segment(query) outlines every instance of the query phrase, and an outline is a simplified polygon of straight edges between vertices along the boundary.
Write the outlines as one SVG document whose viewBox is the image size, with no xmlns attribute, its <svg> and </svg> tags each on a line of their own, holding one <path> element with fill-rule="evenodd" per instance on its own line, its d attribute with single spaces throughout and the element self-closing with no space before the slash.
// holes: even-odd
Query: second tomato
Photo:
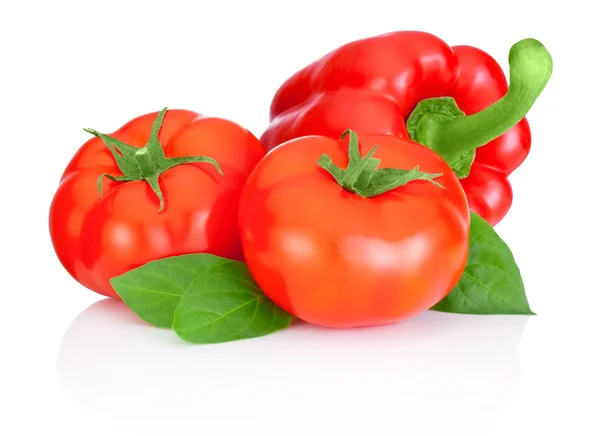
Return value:
<svg viewBox="0 0 600 436">
<path fill-rule="evenodd" d="M 242 251 L 237 229 L 239 196 L 246 178 L 254 166 L 265 154 L 259 140 L 242 126 L 224 119 L 204 116 L 190 110 L 166 110 L 135 117 L 109 136 L 87 128 L 94 137 L 81 146 L 66 168 L 51 205 L 49 219 L 50 233 L 56 254 L 67 271 L 82 285 L 102 295 L 119 298 L 110 283 L 111 279 L 151 261 L 167 257 L 192 253 L 206 253 L 242 260 Z"/>
<path fill-rule="evenodd" d="M 420 144 L 386 135 L 358 137 L 350 130 L 339 140 L 318 136 L 311 136 L 294 139 L 271 151 L 253 170 L 243 190 L 240 205 L 240 233 L 245 258 L 252 275 L 266 295 L 282 308 L 300 319 L 317 325 L 339 328 L 388 324 L 426 310 L 445 297 L 459 280 L 466 263 L 468 248 L 469 210 L 464 192 L 450 167 L 436 154 Z"/>
</svg>

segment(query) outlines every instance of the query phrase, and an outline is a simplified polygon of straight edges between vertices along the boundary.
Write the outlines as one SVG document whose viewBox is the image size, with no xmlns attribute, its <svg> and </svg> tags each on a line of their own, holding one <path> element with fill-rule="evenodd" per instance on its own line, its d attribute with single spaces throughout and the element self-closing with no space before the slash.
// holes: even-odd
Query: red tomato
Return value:
<svg viewBox="0 0 600 436">
<path fill-rule="evenodd" d="M 380 168 L 411 169 L 418 165 L 420 171 L 444 174 L 436 179 L 445 189 L 423 180 L 415 180 L 387 192 L 367 198 L 342 188 L 330 173 L 316 163 L 326 153 L 338 167 L 345 168 L 348 164 L 348 141 L 316 136 L 307 136 L 291 140 L 270 151 L 249 176 L 241 196 L 239 229 L 245 258 L 252 275 L 266 295 L 282 308 L 302 320 L 322 326 L 338 328 L 387 324 L 412 316 L 431 307 L 448 294 L 460 278 L 466 263 L 468 248 L 469 209 L 464 191 L 450 167 L 436 154 L 420 144 L 388 135 L 360 136 L 361 157 L 378 144 L 374 157 L 381 160 Z"/>
<path fill-rule="evenodd" d="M 166 113 L 158 138 L 166 158 L 193 156 L 208 156 L 218 163 L 223 175 L 210 163 L 184 163 L 166 170 L 159 175 L 158 183 L 164 199 L 163 211 L 157 194 L 146 180 L 118 182 L 102 177 L 102 197 L 96 184 L 103 172 L 117 177 L 123 174 L 108 146 L 99 138 L 90 139 L 80 148 L 67 167 L 51 205 L 49 221 L 51 237 L 58 257 L 68 272 L 85 287 L 104 295 L 119 298 L 109 283 L 111 278 L 155 259 L 196 252 L 204 252 L 234 259 L 243 259 L 237 227 L 239 197 L 244 183 L 251 170 L 265 154 L 260 142 L 249 131 L 228 120 L 203 116 L 187 110 L 171 110 Z M 152 126 L 159 113 L 155 112 L 133 119 L 110 136 L 134 147 L 143 147 L 150 139 Z"/>
</svg>

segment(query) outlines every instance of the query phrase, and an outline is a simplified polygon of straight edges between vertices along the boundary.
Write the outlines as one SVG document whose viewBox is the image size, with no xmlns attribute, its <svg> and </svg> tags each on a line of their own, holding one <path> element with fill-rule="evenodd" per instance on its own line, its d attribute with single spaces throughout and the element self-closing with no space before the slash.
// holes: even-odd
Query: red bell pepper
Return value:
<svg viewBox="0 0 600 436">
<path fill-rule="evenodd" d="M 510 73 L 510 87 L 499 64 L 489 54 L 470 46 L 450 46 L 434 35 L 415 31 L 402 31 L 355 41 L 337 48 L 293 75 L 279 88 L 272 102 L 270 114 L 271 123 L 260 139 L 267 150 L 293 138 L 309 135 L 322 135 L 337 138 L 349 128 L 360 134 L 389 134 L 419 142 L 434 150 L 445 159 L 456 172 L 467 195 L 470 207 L 492 225 L 497 224 L 507 213 L 512 203 L 512 189 L 507 178 L 527 157 L 531 143 L 530 128 L 525 116 L 549 80 L 552 70 L 552 58 L 541 43 L 533 39 L 525 39 L 514 45 L 509 53 Z"/>
</svg>

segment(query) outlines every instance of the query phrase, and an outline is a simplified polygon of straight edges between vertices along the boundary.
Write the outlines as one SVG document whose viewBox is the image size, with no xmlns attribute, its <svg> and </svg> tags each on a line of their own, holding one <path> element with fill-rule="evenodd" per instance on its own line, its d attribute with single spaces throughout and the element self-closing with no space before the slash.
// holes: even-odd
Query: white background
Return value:
<svg viewBox="0 0 600 436">
<path fill-rule="evenodd" d="M 598 435 L 600 313 L 598 206 L 600 202 L 598 111 L 599 30 L 592 2 L 472 1 L 218 1 L 53 1 L 4 1 L 0 7 L 0 247 L 0 403 L 0 434 L 7 435 L 167 435 L 210 434 L 516 435 L 541 434 Z M 135 116 L 170 106 L 233 119 L 259 136 L 267 125 L 270 99 L 281 82 L 299 68 L 337 46 L 354 39 L 402 29 L 429 30 L 452 44 L 473 44 L 491 53 L 506 68 L 509 47 L 520 38 L 535 37 L 546 45 L 555 59 L 554 76 L 528 117 L 533 131 L 533 148 L 526 162 L 511 176 L 515 192 L 514 206 L 497 230 L 511 247 L 519 263 L 535 317 L 473 317 L 429 312 L 405 322 L 385 328 L 341 331 L 330 331 L 301 325 L 265 338 L 211 346 L 189 346 L 170 333 L 144 325 L 118 302 L 105 301 L 78 285 L 60 266 L 51 246 L 47 223 L 49 205 L 64 166 L 87 137 L 83 126 L 110 132 Z"/>
</svg>

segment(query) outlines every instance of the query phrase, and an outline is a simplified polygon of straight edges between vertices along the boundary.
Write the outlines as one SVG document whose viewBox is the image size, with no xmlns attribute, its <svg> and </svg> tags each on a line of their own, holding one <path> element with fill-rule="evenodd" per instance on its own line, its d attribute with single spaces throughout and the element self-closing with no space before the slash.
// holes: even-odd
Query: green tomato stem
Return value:
<svg viewBox="0 0 600 436">
<path fill-rule="evenodd" d="M 102 178 L 106 177 L 116 182 L 145 181 L 149 184 L 159 200 L 160 204 L 159 212 L 164 211 L 164 197 L 159 184 L 159 177 L 166 171 L 180 164 L 206 162 L 215 166 L 220 175 L 224 175 L 217 161 L 207 156 L 191 156 L 175 158 L 167 158 L 158 137 L 159 132 L 168 108 L 164 108 L 158 115 L 153 124 L 150 136 L 146 145 L 140 148 L 126 144 L 115 138 L 92 129 L 83 129 L 87 132 L 101 139 L 111 152 L 122 175 L 101 174 L 98 179 L 98 192 L 102 198 Z"/>
<path fill-rule="evenodd" d="M 318 165 L 330 173 L 341 187 L 357 195 L 368 198 L 379 195 L 416 180 L 425 180 L 439 187 L 444 188 L 441 184 L 432 179 L 442 176 L 442 173 L 433 173 L 420 172 L 418 165 L 409 170 L 390 168 L 377 168 L 381 161 L 372 157 L 378 146 L 374 146 L 364 157 L 360 156 L 358 135 L 353 131 L 348 129 L 341 135 L 341 139 L 349 135 L 348 151 L 349 161 L 347 168 L 343 169 L 334 164 L 330 156 L 323 154 L 318 161 Z"/>
</svg>

